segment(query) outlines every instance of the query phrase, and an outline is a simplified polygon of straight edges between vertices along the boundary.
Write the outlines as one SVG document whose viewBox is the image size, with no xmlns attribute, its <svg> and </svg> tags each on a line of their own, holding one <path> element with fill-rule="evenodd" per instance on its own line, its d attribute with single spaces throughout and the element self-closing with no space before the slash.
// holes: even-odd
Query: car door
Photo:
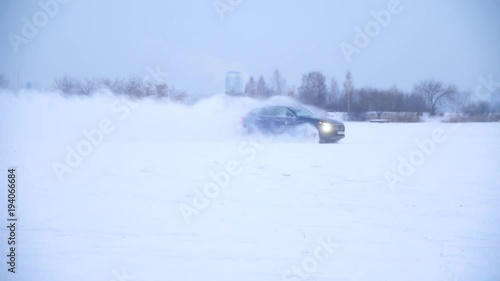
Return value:
<svg viewBox="0 0 500 281">
<path fill-rule="evenodd" d="M 292 127 L 296 126 L 298 121 L 294 113 L 287 107 L 285 107 L 284 118 L 285 122 L 284 122 L 287 129 L 294 128 Z"/>
<path fill-rule="evenodd" d="M 293 125 L 295 126 L 299 126 L 304 124 L 307 123 L 308 123 L 308 119 L 305 117 L 297 114 L 296 112 L 300 112 L 300 109 L 298 108 L 291 108 L 293 109 L 289 109 L 289 110 L 294 117 Z"/>
<path fill-rule="evenodd" d="M 273 108 L 272 113 L 273 119 L 271 123 L 271 129 L 276 133 L 282 133 L 286 131 L 291 124 L 292 119 L 293 120 L 290 116 L 289 110 L 285 107 L 281 106 L 277 106 Z"/>
<path fill-rule="evenodd" d="M 274 116 L 273 115 L 273 108 L 271 107 L 264 107 L 259 110 L 255 118 L 255 124 L 260 130 L 267 131 L 271 130 L 271 128 Z"/>
</svg>

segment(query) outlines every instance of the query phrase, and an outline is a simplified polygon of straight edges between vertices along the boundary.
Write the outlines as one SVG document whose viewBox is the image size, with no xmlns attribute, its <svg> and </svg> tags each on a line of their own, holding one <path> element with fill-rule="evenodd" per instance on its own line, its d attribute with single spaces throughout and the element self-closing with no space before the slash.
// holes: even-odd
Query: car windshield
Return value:
<svg viewBox="0 0 500 281">
<path fill-rule="evenodd" d="M 312 117 L 314 114 L 308 110 L 307 110 L 303 108 L 288 108 L 298 117 Z"/>
</svg>

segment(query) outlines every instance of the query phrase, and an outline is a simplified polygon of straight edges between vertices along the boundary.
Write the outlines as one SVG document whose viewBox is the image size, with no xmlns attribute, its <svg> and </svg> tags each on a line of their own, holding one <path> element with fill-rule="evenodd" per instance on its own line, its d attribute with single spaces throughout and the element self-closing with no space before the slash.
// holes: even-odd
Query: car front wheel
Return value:
<svg viewBox="0 0 500 281">
<path fill-rule="evenodd" d="M 302 138 L 305 142 L 310 143 L 320 143 L 321 141 L 319 133 L 319 130 L 314 126 L 310 124 L 302 124 L 304 125 L 299 125 L 296 129 L 296 133 L 297 137 Z"/>
</svg>

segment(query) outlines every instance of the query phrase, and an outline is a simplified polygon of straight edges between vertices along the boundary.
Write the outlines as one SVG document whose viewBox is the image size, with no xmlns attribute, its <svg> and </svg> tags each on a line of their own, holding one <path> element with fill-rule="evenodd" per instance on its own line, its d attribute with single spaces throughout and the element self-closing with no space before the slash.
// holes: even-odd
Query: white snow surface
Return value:
<svg viewBox="0 0 500 281">
<path fill-rule="evenodd" d="M 88 98 L 64 98 L 52 93 L 29 92 L 16 95 L 1 92 L 0 161 L 4 184 L 0 191 L 1 211 L 6 224 L 7 212 L 6 168 L 17 167 L 17 261 L 15 275 L 7 271 L 7 230 L 2 227 L 0 280 L 92 280 L 113 281 L 200 280 L 353 280 L 424 280 L 455 281 L 500 280 L 500 123 L 447 124 L 434 122 L 429 123 L 387 124 L 345 122 L 346 137 L 337 144 L 314 144 L 300 139 L 249 137 L 239 135 L 236 129 L 240 117 L 250 109 L 265 102 L 215 96 L 191 107 L 155 101 L 139 101 L 128 105 L 115 96 L 103 94 Z M 87 140 L 84 132 L 98 129 L 103 120 L 114 127 L 71 167 L 67 165 L 68 149 L 73 150 Z M 416 144 L 431 140 L 433 136 L 441 142 L 434 142 L 434 149 L 425 152 Z M 406 160 L 415 162 L 414 171 L 401 174 L 398 170 Z M 327 243 L 333 244 L 325 258 L 316 259 L 317 250 Z M 58 179 L 54 163 L 68 166 L 70 170 Z M 401 181 L 391 185 L 387 175 L 399 176 Z M 187 208 L 197 208 L 195 213 L 182 213 Z M 207 187 L 219 188 L 219 192 L 207 192 Z"/>
</svg>

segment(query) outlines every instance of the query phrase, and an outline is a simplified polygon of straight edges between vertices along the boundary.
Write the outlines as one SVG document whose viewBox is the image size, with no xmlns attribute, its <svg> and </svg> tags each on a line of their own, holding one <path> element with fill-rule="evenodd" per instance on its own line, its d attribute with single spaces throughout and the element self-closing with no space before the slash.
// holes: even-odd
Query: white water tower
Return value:
<svg viewBox="0 0 500 281">
<path fill-rule="evenodd" d="M 241 72 L 235 71 L 230 71 L 226 73 L 225 86 L 225 93 L 229 95 L 236 96 L 241 96 L 244 94 L 243 89 L 243 80 Z"/>
</svg>

